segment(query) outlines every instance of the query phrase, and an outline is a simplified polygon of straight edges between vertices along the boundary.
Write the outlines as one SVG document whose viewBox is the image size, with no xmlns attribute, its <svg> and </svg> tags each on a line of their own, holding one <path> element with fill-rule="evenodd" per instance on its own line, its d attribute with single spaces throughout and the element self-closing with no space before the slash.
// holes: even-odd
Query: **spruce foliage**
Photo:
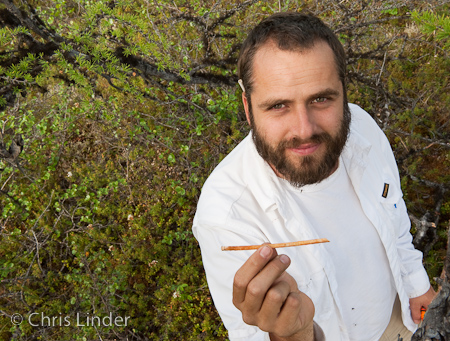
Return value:
<svg viewBox="0 0 450 341">
<path fill-rule="evenodd" d="M 47 340 L 225 340 L 227 335 L 210 297 L 197 244 L 190 229 L 202 184 L 215 166 L 248 132 L 237 83 L 236 65 L 239 48 L 248 31 L 263 18 L 277 11 L 304 10 L 317 14 L 335 30 L 345 47 L 348 57 L 349 99 L 366 109 L 387 134 L 393 146 L 411 219 L 415 245 L 425 252 L 425 265 L 434 284 L 439 275 L 447 282 L 450 256 L 446 254 L 450 213 L 450 167 L 449 22 L 447 1 L 401 1 L 365 2 L 307 1 L 107 0 L 0 0 L 0 340 Z M 94 317 L 129 317 L 127 325 L 85 324 Z"/>
</svg>

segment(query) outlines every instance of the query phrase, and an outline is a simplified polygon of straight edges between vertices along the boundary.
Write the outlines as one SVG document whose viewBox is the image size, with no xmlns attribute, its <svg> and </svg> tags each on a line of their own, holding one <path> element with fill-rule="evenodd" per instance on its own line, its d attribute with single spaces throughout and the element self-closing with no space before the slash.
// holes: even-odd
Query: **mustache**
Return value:
<svg viewBox="0 0 450 341">
<path fill-rule="evenodd" d="M 326 142 L 332 140 L 332 138 L 329 134 L 324 132 L 325 133 L 315 134 L 313 135 L 309 138 L 305 139 L 295 136 L 292 138 L 288 140 L 283 140 L 279 142 L 278 148 L 284 149 L 289 148 L 298 148 L 305 144 L 317 144 Z"/>
</svg>

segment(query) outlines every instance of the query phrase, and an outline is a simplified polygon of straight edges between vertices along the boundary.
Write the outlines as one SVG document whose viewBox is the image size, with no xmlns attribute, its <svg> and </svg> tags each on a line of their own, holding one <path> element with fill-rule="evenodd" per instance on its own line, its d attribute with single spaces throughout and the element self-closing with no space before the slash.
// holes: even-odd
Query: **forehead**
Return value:
<svg viewBox="0 0 450 341">
<path fill-rule="evenodd" d="M 322 86 L 329 87 L 334 84 L 336 86 L 340 85 L 340 81 L 336 62 L 334 52 L 326 42 L 321 41 L 317 41 L 312 48 L 304 49 L 297 49 L 292 51 L 280 50 L 273 41 L 268 41 L 258 49 L 254 57 L 252 69 L 253 87 L 252 96 L 262 90 L 283 91 L 297 87 L 301 87 L 306 91 L 313 88 L 317 88 Z"/>
</svg>

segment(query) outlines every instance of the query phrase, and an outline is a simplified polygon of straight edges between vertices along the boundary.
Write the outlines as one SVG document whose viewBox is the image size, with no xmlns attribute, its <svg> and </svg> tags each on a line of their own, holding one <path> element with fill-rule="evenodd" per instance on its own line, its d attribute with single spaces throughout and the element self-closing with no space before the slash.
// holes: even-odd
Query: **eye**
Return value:
<svg viewBox="0 0 450 341">
<path fill-rule="evenodd" d="M 277 103 L 279 104 L 276 104 L 269 109 L 273 110 L 279 110 L 284 108 L 286 106 L 282 103 Z"/>
<path fill-rule="evenodd" d="M 314 103 L 322 103 L 327 101 L 327 98 L 325 97 L 319 97 L 315 99 L 311 102 Z"/>
</svg>

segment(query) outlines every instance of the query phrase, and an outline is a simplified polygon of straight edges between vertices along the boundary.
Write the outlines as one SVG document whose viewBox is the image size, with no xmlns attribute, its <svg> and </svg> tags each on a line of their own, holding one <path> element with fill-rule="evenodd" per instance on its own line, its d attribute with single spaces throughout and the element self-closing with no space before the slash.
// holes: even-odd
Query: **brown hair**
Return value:
<svg viewBox="0 0 450 341">
<path fill-rule="evenodd" d="M 269 40 L 273 40 L 280 50 L 299 51 L 312 48 L 317 41 L 323 41 L 327 43 L 333 51 L 338 73 L 343 86 L 344 98 L 344 107 L 347 108 L 346 83 L 345 77 L 346 73 L 346 59 L 345 52 L 342 45 L 333 31 L 318 18 L 312 15 L 293 12 L 286 12 L 282 13 L 277 13 L 261 21 L 250 33 L 242 45 L 238 62 L 238 76 L 242 81 L 245 89 L 245 93 L 251 109 L 250 95 L 253 87 L 252 70 L 253 60 L 257 50 Z"/>
</svg>

